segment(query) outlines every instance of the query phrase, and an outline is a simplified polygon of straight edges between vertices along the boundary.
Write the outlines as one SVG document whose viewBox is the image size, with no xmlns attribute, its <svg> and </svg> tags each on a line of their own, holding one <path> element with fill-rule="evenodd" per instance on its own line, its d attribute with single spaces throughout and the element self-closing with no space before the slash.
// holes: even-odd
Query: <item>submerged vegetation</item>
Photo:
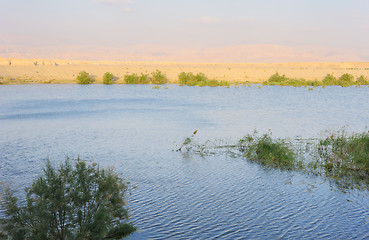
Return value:
<svg viewBox="0 0 369 240">
<path fill-rule="evenodd" d="M 256 135 L 256 132 L 252 135 L 246 135 L 244 138 L 240 139 L 237 145 L 240 152 L 246 157 L 252 161 L 256 161 L 260 163 L 265 166 L 276 167 L 280 168 L 293 169 L 297 167 L 297 163 L 295 160 L 295 153 L 291 146 L 283 139 L 273 139 L 271 136 L 271 132 L 268 133 L 261 136 L 261 137 Z"/>
<path fill-rule="evenodd" d="M 119 239 L 135 231 L 135 227 L 127 222 L 128 215 L 125 198 L 129 185 L 112 170 L 100 168 L 96 163 L 90 165 L 78 158 L 73 162 L 68 159 L 56 169 L 48 160 L 41 176 L 33 181 L 32 185 L 26 189 L 26 198 L 19 206 L 18 199 L 7 186 L 1 196 L 0 206 L 3 210 L 4 217 L 0 218 L 0 239 L 102 239 L 106 238 Z"/>
<path fill-rule="evenodd" d="M 182 72 L 178 75 L 179 83 L 180 85 L 195 86 L 201 86 L 199 87 L 208 86 L 214 87 L 221 86 L 229 86 L 229 84 L 228 82 L 213 80 L 215 79 L 209 80 L 208 78 L 205 74 L 201 72 L 196 74 L 196 75 L 191 72 Z"/>
<path fill-rule="evenodd" d="M 319 164 L 323 169 L 327 175 L 339 179 L 345 180 L 348 182 L 347 180 L 351 180 L 356 183 L 362 183 L 369 186 L 369 132 L 364 132 L 360 134 L 356 133 L 349 135 L 343 130 L 335 133 L 323 140 L 319 141 L 318 148 L 319 160 Z"/>
<path fill-rule="evenodd" d="M 259 136 L 256 131 L 252 134 L 247 135 L 233 144 L 226 143 L 222 141 L 214 142 L 208 141 L 204 144 L 198 144 L 193 140 L 194 135 L 185 139 L 180 149 L 184 148 L 190 151 L 203 156 L 215 154 L 230 154 L 231 157 L 245 157 L 250 161 L 258 163 L 267 168 L 275 168 L 289 170 L 300 170 L 309 173 L 322 175 L 334 180 L 340 187 L 349 188 L 364 188 L 369 190 L 369 132 L 347 134 L 344 130 L 336 132 L 330 133 L 324 139 L 274 139 L 271 132 Z"/>
<path fill-rule="evenodd" d="M 331 74 L 327 74 L 322 81 L 315 80 L 313 81 L 308 81 L 302 78 L 290 78 L 278 73 L 273 74 L 268 80 L 263 82 L 263 85 L 268 85 L 291 86 L 298 87 L 305 86 L 303 87 L 332 86 L 340 86 L 345 87 L 352 86 L 369 85 L 369 80 L 362 75 L 355 81 L 353 75 L 346 73 L 338 78 L 335 77 Z"/>
</svg>

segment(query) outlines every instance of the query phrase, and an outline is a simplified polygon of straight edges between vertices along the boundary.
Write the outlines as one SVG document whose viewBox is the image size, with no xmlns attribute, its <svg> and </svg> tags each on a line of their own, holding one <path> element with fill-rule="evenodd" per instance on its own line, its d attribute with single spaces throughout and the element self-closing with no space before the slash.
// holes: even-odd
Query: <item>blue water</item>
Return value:
<svg viewBox="0 0 369 240">
<path fill-rule="evenodd" d="M 131 235 L 130 239 L 313 239 L 369 239 L 369 193 L 354 191 L 343 193 L 326 179 L 301 173 L 267 170 L 242 158 L 231 158 L 225 155 L 203 157 L 189 153 L 173 151 L 180 145 L 184 138 L 189 136 L 197 129 L 195 140 L 201 143 L 218 138 L 234 141 L 255 130 L 264 133 L 271 129 L 274 137 L 320 137 L 325 130 L 338 130 L 344 127 L 350 131 L 361 132 L 369 129 L 369 87 L 358 88 L 326 87 L 309 91 L 305 88 L 243 86 L 238 88 L 182 87 L 168 84 L 168 89 L 154 89 L 149 85 L 87 85 L 9 85 L 0 87 L 0 181 L 7 183 L 12 182 L 12 186 L 20 191 L 42 172 L 42 168 L 47 158 L 56 163 L 64 160 L 67 155 L 97 162 L 104 166 L 111 166 L 134 186 L 128 199 L 131 218 L 138 228 L 137 232 Z"/>
</svg>

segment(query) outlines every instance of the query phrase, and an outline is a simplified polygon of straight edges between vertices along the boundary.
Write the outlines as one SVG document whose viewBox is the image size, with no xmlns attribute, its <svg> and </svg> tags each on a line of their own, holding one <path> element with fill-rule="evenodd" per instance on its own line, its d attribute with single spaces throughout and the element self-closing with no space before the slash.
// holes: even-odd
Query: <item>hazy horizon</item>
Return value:
<svg viewBox="0 0 369 240">
<path fill-rule="evenodd" d="M 0 0 L 0 19 L 2 23 L 0 30 L 0 57 L 35 58 L 52 58 L 78 60 L 158 61 L 209 62 L 336 62 L 349 61 L 364 62 L 369 61 L 369 50 L 367 40 L 369 36 L 369 2 L 365 0 L 327 0 L 323 1 L 311 0 L 282 0 L 278 1 L 266 0 L 257 1 L 227 0 L 189 0 L 185 1 L 167 0 L 75 0 L 56 1 L 36 0 Z"/>
</svg>

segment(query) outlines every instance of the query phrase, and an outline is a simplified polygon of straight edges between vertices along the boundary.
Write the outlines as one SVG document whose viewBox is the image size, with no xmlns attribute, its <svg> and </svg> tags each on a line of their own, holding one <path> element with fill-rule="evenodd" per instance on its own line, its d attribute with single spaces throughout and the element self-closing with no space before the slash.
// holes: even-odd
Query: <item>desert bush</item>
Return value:
<svg viewBox="0 0 369 240">
<path fill-rule="evenodd" d="M 162 71 L 157 70 L 151 73 L 151 83 L 154 84 L 165 84 L 167 83 L 167 79 L 166 75 L 161 72 Z"/>
<path fill-rule="evenodd" d="M 42 175 L 33 181 L 31 187 L 26 189 L 26 199 L 19 205 L 18 200 L 9 188 L 5 188 L 0 204 L 3 209 L 5 217 L 1 218 L 3 234 L 10 239 L 91 239 L 120 238 L 136 230 L 128 221 L 128 216 L 125 199 L 128 183 L 123 181 L 113 170 L 100 168 L 97 164 L 88 164 L 79 158 L 72 162 L 68 159 L 57 168 L 53 167 L 49 160 L 47 162 Z"/>
<path fill-rule="evenodd" d="M 133 74 L 128 74 L 124 75 L 124 80 L 126 84 L 138 84 L 139 76 L 135 73 L 131 73 Z"/>
<path fill-rule="evenodd" d="M 356 80 L 355 84 L 358 85 L 369 85 L 369 81 L 365 76 L 362 75 Z"/>
<path fill-rule="evenodd" d="M 341 86 L 350 86 L 354 85 L 354 76 L 350 74 L 346 73 L 342 75 L 338 80 L 338 84 Z"/>
<path fill-rule="evenodd" d="M 150 83 L 150 79 L 148 74 L 141 73 L 141 74 L 138 79 L 138 83 L 141 84 L 148 84 Z"/>
<path fill-rule="evenodd" d="M 140 77 L 138 74 L 134 73 L 130 74 L 129 76 L 129 74 L 125 75 L 124 78 L 126 84 L 148 84 L 150 83 L 150 79 L 148 74 L 145 74 L 141 73 Z"/>
<path fill-rule="evenodd" d="M 263 82 L 263 84 L 268 85 L 279 85 L 287 81 L 288 79 L 285 75 L 281 75 L 277 72 L 278 73 L 273 74 L 268 80 Z"/>
<path fill-rule="evenodd" d="M 106 72 L 103 76 L 103 84 L 113 84 L 114 76 L 112 73 L 108 72 Z"/>
<path fill-rule="evenodd" d="M 179 80 L 179 84 L 182 85 L 195 86 L 196 84 L 195 75 L 191 72 L 181 72 L 178 76 Z"/>
<path fill-rule="evenodd" d="M 311 84 L 315 84 L 318 82 L 307 82 L 305 79 L 301 78 L 289 78 L 284 75 L 280 75 L 279 73 L 275 73 L 266 81 L 263 82 L 263 85 L 270 85 L 289 86 L 299 87 L 304 86 L 311 86 Z"/>
<path fill-rule="evenodd" d="M 77 78 L 78 84 L 91 84 L 93 80 L 93 79 L 86 71 L 82 71 L 78 74 Z"/>
<path fill-rule="evenodd" d="M 178 75 L 179 83 L 180 85 L 195 86 L 201 86 L 199 87 L 208 86 L 214 87 L 219 86 L 226 86 L 230 85 L 226 82 L 220 82 L 217 80 L 213 80 L 215 79 L 209 80 L 208 78 L 204 73 L 200 72 L 196 74 L 196 75 L 191 72 L 182 72 Z"/>
</svg>

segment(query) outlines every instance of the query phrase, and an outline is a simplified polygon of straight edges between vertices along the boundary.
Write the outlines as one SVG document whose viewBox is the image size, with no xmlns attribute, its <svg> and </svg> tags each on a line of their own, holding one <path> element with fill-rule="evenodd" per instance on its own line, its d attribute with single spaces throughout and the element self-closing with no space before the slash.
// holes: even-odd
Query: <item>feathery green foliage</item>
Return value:
<svg viewBox="0 0 369 240">
<path fill-rule="evenodd" d="M 179 83 L 180 85 L 195 86 L 201 86 L 199 87 L 208 86 L 214 87 L 221 86 L 227 86 L 230 85 L 226 82 L 220 82 L 214 79 L 210 80 L 208 78 L 205 74 L 201 72 L 196 74 L 196 75 L 191 72 L 182 72 L 178 75 Z"/>
<path fill-rule="evenodd" d="M 360 86 L 361 85 L 369 85 L 369 81 L 365 76 L 361 75 L 362 76 L 359 76 L 355 83 L 355 84 Z"/>
<path fill-rule="evenodd" d="M 151 83 L 154 84 L 165 84 L 167 83 L 167 79 L 166 75 L 161 72 L 162 71 L 156 70 L 151 73 Z"/>
<path fill-rule="evenodd" d="M 149 75 L 147 74 L 141 73 L 140 77 L 138 74 L 134 73 L 130 74 L 128 74 L 124 76 L 124 80 L 126 84 L 149 84 L 150 82 Z"/>
<path fill-rule="evenodd" d="M 85 71 L 81 71 L 77 77 L 78 84 L 91 84 L 93 82 L 93 78 Z"/>
<path fill-rule="evenodd" d="M 106 72 L 103 76 L 103 84 L 113 84 L 114 76 L 112 73 L 108 72 Z"/>
<path fill-rule="evenodd" d="M 42 176 L 34 180 L 30 188 L 26 189 L 26 203 L 19 207 L 18 200 L 10 190 L 9 187 L 5 189 L 1 203 L 1 207 L 5 210 L 6 217 L 1 219 L 1 223 L 6 235 L 12 239 L 101 239 L 109 237 L 114 238 L 120 238 L 129 234 L 136 230 L 133 226 L 127 222 L 128 216 L 126 204 L 124 200 L 127 191 L 128 183 L 124 182 L 115 172 L 110 169 L 102 169 L 96 164 L 89 165 L 84 161 L 78 158 L 74 162 L 74 166 L 68 158 L 59 168 L 54 168 L 48 160 Z"/>
<path fill-rule="evenodd" d="M 313 81 L 308 81 L 302 78 L 289 78 L 284 75 L 280 75 L 279 73 L 274 73 L 268 80 L 263 82 L 263 85 L 274 85 L 283 86 L 306 87 L 329 86 L 335 85 L 345 87 L 356 85 L 360 86 L 361 85 L 369 85 L 369 81 L 363 76 L 361 76 L 354 82 L 354 76 L 350 74 L 346 73 L 341 76 L 338 79 L 331 74 L 327 74 L 322 81 L 315 80 Z"/>
</svg>

